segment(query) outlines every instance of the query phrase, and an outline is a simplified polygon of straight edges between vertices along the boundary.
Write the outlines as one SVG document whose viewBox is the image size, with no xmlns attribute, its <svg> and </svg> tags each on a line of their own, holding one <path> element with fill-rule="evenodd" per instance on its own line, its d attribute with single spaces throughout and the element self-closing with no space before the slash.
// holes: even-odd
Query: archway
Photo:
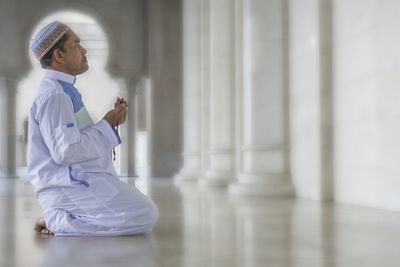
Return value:
<svg viewBox="0 0 400 267">
<path fill-rule="evenodd" d="M 131 176 L 135 175 L 135 120 L 133 104 L 136 92 L 145 92 L 150 98 L 146 110 L 152 111 L 146 114 L 146 123 L 148 135 L 147 142 L 148 155 L 146 165 L 150 176 L 163 177 L 171 177 L 180 166 L 182 109 L 181 96 L 182 92 L 181 39 L 181 10 L 179 1 L 149 3 L 141 0 L 121 0 L 116 2 L 104 1 L 97 1 L 96 3 L 59 0 L 43 0 L 39 6 L 35 1 L 23 0 L 17 2 L 7 0 L 1 5 L 2 17 L 5 27 L 1 27 L 0 34 L 2 42 L 0 58 L 3 63 L 0 68 L 0 99 L 3 112 L 0 120 L 5 127 L 0 132 L 0 145 L 2 149 L 0 156 L 0 176 L 9 178 L 18 176 L 16 170 L 16 101 L 18 84 L 30 71 L 32 65 L 29 59 L 29 42 L 35 27 L 42 18 L 57 11 L 66 10 L 77 10 L 86 14 L 97 20 L 109 37 L 110 55 L 107 65 L 108 72 L 123 83 L 121 87 L 121 95 L 130 97 L 128 123 L 122 127 L 126 132 L 121 149 L 123 156 L 121 157 L 123 169 L 127 175 Z M 25 14 L 29 9 L 29 17 Z"/>
</svg>

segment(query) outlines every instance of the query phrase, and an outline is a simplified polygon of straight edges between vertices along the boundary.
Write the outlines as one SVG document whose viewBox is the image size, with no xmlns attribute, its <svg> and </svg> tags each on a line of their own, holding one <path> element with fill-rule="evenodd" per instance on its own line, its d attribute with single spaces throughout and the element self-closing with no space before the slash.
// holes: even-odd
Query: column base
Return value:
<svg viewBox="0 0 400 267">
<path fill-rule="evenodd" d="M 191 172 L 183 171 L 182 169 L 182 171 L 175 175 L 174 177 L 174 181 L 176 184 L 183 183 L 192 183 L 197 182 L 200 176 L 201 176 L 199 172 Z"/>
<path fill-rule="evenodd" d="M 127 173 L 119 173 L 118 175 L 119 177 L 128 178 L 133 178 L 135 179 L 139 177 L 138 175 L 134 174 L 135 175 L 130 175 Z"/>
<path fill-rule="evenodd" d="M 279 197 L 289 197 L 295 195 L 294 187 L 292 185 L 288 180 L 284 174 L 261 175 L 247 174 L 241 174 L 238 182 L 229 186 L 228 191 L 231 195 L 248 196 L 256 196 Z"/>
<path fill-rule="evenodd" d="M 19 178 L 21 177 L 19 176 L 22 176 L 27 177 L 23 175 L 20 175 L 22 174 L 17 172 L 16 174 L 15 172 L 9 173 L 1 171 L 0 172 L 0 177 L 1 179 L 6 178 L 14 179 Z"/>
<path fill-rule="evenodd" d="M 233 180 L 232 178 L 233 174 L 231 172 L 223 171 L 208 171 L 207 173 L 206 171 L 206 176 L 202 178 L 198 182 L 200 186 L 220 187 L 224 187 L 226 186 Z"/>
<path fill-rule="evenodd" d="M 14 179 L 21 178 L 17 175 L 10 175 L 0 174 L 0 179 L 6 179 L 4 178 Z"/>
</svg>

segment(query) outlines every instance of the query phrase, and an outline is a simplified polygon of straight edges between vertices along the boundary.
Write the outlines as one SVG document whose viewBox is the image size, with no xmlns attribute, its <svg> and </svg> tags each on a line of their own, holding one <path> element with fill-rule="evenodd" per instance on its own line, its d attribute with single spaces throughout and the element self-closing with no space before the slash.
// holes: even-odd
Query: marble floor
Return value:
<svg viewBox="0 0 400 267">
<path fill-rule="evenodd" d="M 47 266 L 51 267 L 64 266 L 127 266 L 150 267 L 154 266 L 177 267 L 185 266 L 196 267 L 232 267 L 236 266 L 251 267 L 350 267 L 361 266 L 400 267 L 400 213 L 342 204 L 322 203 L 303 200 L 271 198 L 243 198 L 233 197 L 220 190 L 203 190 L 195 186 L 187 185 L 175 186 L 171 179 L 136 180 L 127 178 L 126 182 L 134 184 L 154 199 L 160 209 L 160 218 L 153 232 L 149 235 L 100 238 L 62 237 L 47 238 L 35 235 L 32 231 L 33 222 L 41 213 L 41 208 L 38 202 L 34 199 L 32 187 L 21 179 L 0 179 L 0 267 L 25 266 Z"/>
</svg>

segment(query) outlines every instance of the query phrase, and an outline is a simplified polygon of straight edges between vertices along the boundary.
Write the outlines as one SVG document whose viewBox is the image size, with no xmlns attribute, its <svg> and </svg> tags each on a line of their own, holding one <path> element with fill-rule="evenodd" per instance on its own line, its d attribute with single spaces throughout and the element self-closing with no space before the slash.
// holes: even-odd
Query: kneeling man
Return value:
<svg viewBox="0 0 400 267">
<path fill-rule="evenodd" d="M 74 86 L 77 75 L 85 72 L 88 68 L 85 48 L 81 46 L 79 37 L 65 24 L 55 21 L 44 27 L 35 38 L 31 48 L 45 70 L 44 76 L 37 91 L 29 114 L 28 141 L 28 149 L 27 154 L 29 179 L 35 188 L 35 195 L 45 210 L 42 218 L 37 219 L 35 231 L 44 234 L 106 236 L 150 233 L 158 217 L 158 210 L 154 203 L 137 189 L 119 180 L 109 155 L 110 151 L 121 143 L 119 135 L 115 128 L 125 122 L 127 112 L 126 103 L 123 99 L 117 98 L 114 109 L 110 110 L 100 122 L 94 124 L 83 103 L 80 93 Z"/>
</svg>

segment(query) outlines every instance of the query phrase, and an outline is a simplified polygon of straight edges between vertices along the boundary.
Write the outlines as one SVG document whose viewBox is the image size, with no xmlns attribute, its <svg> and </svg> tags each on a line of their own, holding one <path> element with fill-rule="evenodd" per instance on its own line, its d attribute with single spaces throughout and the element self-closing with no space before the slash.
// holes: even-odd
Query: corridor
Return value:
<svg viewBox="0 0 400 267">
<path fill-rule="evenodd" d="M 223 267 L 400 267 L 400 138 L 400 37 L 400 0 L 312 0 L 40 0 L 0 0 L 0 182 L 0 267 L 62 266 Z M 159 209 L 160 217 L 152 233 L 145 236 L 127 236 L 106 238 L 50 237 L 36 236 L 32 230 L 34 222 L 43 212 L 33 193 L 33 188 L 26 180 L 28 123 L 26 119 L 43 71 L 28 46 L 35 33 L 45 22 L 60 20 L 80 31 L 82 44 L 88 49 L 89 71 L 77 77 L 77 87 L 94 121 L 99 121 L 113 105 L 117 96 L 124 97 L 129 104 L 128 121 L 119 128 L 122 142 L 117 148 L 114 166 L 121 180 L 135 186 L 155 201 Z"/>
</svg>

